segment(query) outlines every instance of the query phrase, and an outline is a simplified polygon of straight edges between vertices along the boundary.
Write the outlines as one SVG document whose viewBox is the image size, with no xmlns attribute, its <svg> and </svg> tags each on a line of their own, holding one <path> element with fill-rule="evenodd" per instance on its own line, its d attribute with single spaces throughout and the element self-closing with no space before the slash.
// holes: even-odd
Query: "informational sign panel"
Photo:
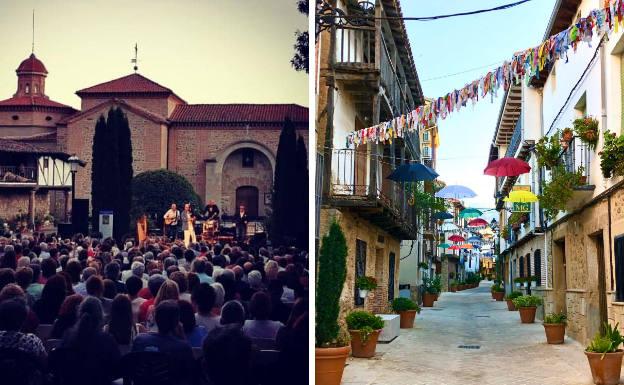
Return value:
<svg viewBox="0 0 624 385">
<path fill-rule="evenodd" d="M 531 186 L 529 185 L 515 185 L 512 187 L 512 191 L 531 191 Z"/>
<path fill-rule="evenodd" d="M 527 202 L 513 202 L 512 208 L 512 212 L 516 212 L 527 213 L 531 211 L 531 204 Z"/>
<path fill-rule="evenodd" d="M 113 233 L 113 210 L 101 210 L 99 214 L 99 230 L 102 235 L 103 239 L 110 237 L 112 237 Z"/>
</svg>

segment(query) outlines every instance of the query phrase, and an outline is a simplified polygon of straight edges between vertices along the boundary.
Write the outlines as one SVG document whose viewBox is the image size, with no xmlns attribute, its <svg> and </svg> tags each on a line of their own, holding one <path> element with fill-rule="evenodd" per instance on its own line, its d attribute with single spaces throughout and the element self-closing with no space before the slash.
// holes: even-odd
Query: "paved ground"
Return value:
<svg viewBox="0 0 624 385">
<path fill-rule="evenodd" d="M 481 384 L 504 385 L 592 385 L 591 373 L 581 345 L 567 337 L 564 345 L 546 345 L 542 323 L 520 324 L 518 312 L 508 312 L 505 302 L 492 301 L 489 289 L 491 284 L 483 282 L 480 287 L 456 293 L 443 293 L 433 308 L 425 308 L 417 315 L 415 329 L 402 329 L 399 337 L 389 344 L 378 344 L 376 357 L 369 359 L 349 358 L 343 378 L 342 385 L 414 385 L 419 384 L 434 385 L 443 384 L 454 385 Z M 480 350 L 459 349 L 458 345 L 480 345 Z"/>
</svg>

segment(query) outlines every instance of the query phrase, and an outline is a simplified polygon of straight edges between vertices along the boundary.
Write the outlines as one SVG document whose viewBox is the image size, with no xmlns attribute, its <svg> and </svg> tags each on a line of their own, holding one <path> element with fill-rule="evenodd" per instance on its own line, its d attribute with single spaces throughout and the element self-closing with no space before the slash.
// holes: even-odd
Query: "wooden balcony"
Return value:
<svg viewBox="0 0 624 385">
<path fill-rule="evenodd" d="M 31 167 L 7 165 L 0 165 L 0 187 L 32 187 L 37 185 L 37 167 Z"/>
</svg>

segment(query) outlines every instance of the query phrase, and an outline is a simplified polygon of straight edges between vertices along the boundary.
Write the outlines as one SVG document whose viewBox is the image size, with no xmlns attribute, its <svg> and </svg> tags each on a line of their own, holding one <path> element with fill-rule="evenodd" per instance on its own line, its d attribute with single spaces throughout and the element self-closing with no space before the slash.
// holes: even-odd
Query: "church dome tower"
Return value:
<svg viewBox="0 0 624 385">
<path fill-rule="evenodd" d="M 45 79 L 47 76 L 48 72 L 43 63 L 32 53 L 28 58 L 22 61 L 16 70 L 18 81 L 18 86 L 14 97 L 41 97 L 48 98 L 45 94 Z"/>
</svg>

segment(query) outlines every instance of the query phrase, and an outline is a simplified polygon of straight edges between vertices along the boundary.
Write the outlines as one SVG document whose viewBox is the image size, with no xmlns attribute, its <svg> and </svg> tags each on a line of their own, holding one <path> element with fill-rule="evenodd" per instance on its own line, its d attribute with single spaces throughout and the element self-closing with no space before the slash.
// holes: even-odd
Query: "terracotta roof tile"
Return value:
<svg viewBox="0 0 624 385">
<path fill-rule="evenodd" d="M 14 140 L 0 139 L 0 152 L 9 153 L 24 153 L 40 155 L 54 155 L 58 156 L 63 159 L 67 159 L 69 155 L 63 152 L 51 150 L 32 144 Z"/>
<path fill-rule="evenodd" d="M 44 97 L 36 96 L 38 97 L 28 96 L 22 96 L 20 97 L 12 97 L 12 98 L 0 101 L 0 107 L 4 107 L 6 106 L 11 107 L 26 106 L 41 107 L 64 108 L 69 109 L 73 109 L 73 107 L 56 102 Z"/>
<path fill-rule="evenodd" d="M 282 123 L 288 116 L 294 123 L 303 123 L 307 125 L 308 121 L 308 108 L 294 104 L 193 104 L 191 105 L 186 104 L 177 106 L 170 117 L 170 121 L 175 124 L 194 123 L 204 123 L 209 124 L 222 123 L 229 124 L 240 123 L 244 124 L 251 123 Z"/>
<path fill-rule="evenodd" d="M 132 93 L 144 93 L 173 94 L 172 90 L 161 85 L 137 73 L 134 73 L 123 77 L 99 84 L 80 90 L 75 93 L 78 95 L 99 94 Z"/>
<path fill-rule="evenodd" d="M 26 59 L 21 62 L 16 71 L 18 73 L 22 72 L 31 73 L 29 72 L 42 73 L 47 74 L 48 72 L 44 65 L 40 60 L 35 57 L 34 52 Z"/>
</svg>

